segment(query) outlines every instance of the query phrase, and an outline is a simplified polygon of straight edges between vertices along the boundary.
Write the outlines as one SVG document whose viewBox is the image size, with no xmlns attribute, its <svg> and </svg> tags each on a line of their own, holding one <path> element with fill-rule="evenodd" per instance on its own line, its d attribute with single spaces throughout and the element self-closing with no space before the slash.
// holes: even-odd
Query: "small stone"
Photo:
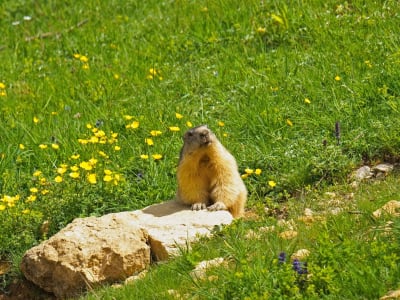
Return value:
<svg viewBox="0 0 400 300">
<path fill-rule="evenodd" d="M 392 200 L 388 202 L 379 209 L 373 212 L 373 216 L 376 218 L 378 218 L 383 214 L 381 213 L 385 212 L 390 215 L 399 216 L 400 214 L 400 201 Z"/>
<path fill-rule="evenodd" d="M 393 170 L 394 166 L 394 165 L 387 163 L 381 163 L 383 164 L 379 164 L 373 167 L 372 170 L 377 173 L 377 172 L 381 172 L 386 174 L 391 172 Z"/>
<path fill-rule="evenodd" d="M 305 208 L 304 213 L 305 216 L 313 216 L 313 211 L 309 208 Z"/>
<path fill-rule="evenodd" d="M 212 267 L 216 267 L 221 265 L 225 262 L 224 258 L 220 257 L 216 258 L 198 263 L 194 269 L 195 270 L 192 270 L 190 274 L 192 278 L 197 279 L 204 279 L 206 276 L 206 272 Z"/>
<path fill-rule="evenodd" d="M 359 182 L 365 179 L 371 178 L 373 175 L 372 171 L 371 173 L 371 168 L 368 166 L 363 166 L 361 167 L 353 173 L 353 177 L 355 180 Z"/>
<path fill-rule="evenodd" d="M 384 296 L 379 299 L 380 300 L 398 299 L 400 299 L 400 289 L 395 291 L 390 291 Z"/>
</svg>

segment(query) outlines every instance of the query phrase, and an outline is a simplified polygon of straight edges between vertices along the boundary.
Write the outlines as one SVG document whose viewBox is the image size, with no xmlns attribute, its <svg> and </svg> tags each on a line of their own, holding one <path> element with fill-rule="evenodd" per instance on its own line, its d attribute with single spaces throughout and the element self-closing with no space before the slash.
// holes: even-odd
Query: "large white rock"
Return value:
<svg viewBox="0 0 400 300">
<path fill-rule="evenodd" d="M 98 218 L 92 217 L 76 219 L 70 224 L 52 237 L 26 252 L 21 263 L 21 269 L 26 278 L 45 290 L 53 293 L 59 298 L 73 297 L 90 287 L 104 283 L 110 283 L 123 280 L 147 268 L 150 263 L 150 258 L 163 261 L 173 255 L 179 254 L 179 248 L 184 248 L 200 236 L 209 234 L 215 225 L 230 224 L 234 218 L 226 211 L 192 211 L 189 207 L 174 201 L 164 203 L 150 206 L 142 210 L 109 214 Z"/>
</svg>

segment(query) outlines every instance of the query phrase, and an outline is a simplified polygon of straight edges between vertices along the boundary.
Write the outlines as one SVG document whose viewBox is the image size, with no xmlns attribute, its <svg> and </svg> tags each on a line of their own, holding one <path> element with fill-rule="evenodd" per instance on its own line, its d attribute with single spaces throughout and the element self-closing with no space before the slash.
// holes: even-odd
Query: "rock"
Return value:
<svg viewBox="0 0 400 300">
<path fill-rule="evenodd" d="M 388 202 L 379 209 L 373 212 L 373 216 L 376 218 L 379 218 L 382 214 L 384 212 L 390 215 L 399 216 L 400 216 L 400 201 L 392 200 Z"/>
<path fill-rule="evenodd" d="M 313 216 L 314 213 L 313 212 L 310 208 L 305 208 L 304 212 L 304 216 L 310 217 Z"/>
<path fill-rule="evenodd" d="M 373 167 L 372 170 L 374 172 L 374 176 L 377 178 L 381 178 L 386 176 L 393 170 L 394 166 L 394 165 L 387 163 L 381 163 L 383 164 L 379 164 Z"/>
<path fill-rule="evenodd" d="M 365 179 L 371 178 L 373 175 L 372 171 L 371 173 L 371 168 L 368 166 L 362 166 L 354 172 L 352 177 L 353 177 L 355 181 L 359 182 Z"/>
<path fill-rule="evenodd" d="M 104 283 L 109 283 L 122 280 L 146 268 L 150 262 L 150 248 L 147 244 L 147 234 L 138 226 L 134 218 L 121 214 L 111 214 L 98 218 L 92 217 L 76 219 L 70 224 L 48 240 L 26 252 L 21 263 L 21 269 L 26 278 L 47 291 L 55 294 L 57 298 L 63 298 L 76 296 L 88 287 Z"/>
<path fill-rule="evenodd" d="M 227 211 L 206 211 L 208 210 L 192 211 L 188 206 L 175 201 L 170 201 L 150 206 L 140 211 L 132 212 L 137 216 L 140 226 L 148 232 L 152 255 L 157 260 L 165 260 L 172 256 L 179 254 L 179 248 L 188 246 L 188 241 L 192 242 L 197 240 L 198 236 L 208 236 L 216 225 L 217 226 L 230 224 L 233 220 L 232 215 Z"/>
<path fill-rule="evenodd" d="M 398 290 L 388 292 L 385 296 L 384 296 L 378 299 L 381 300 L 398 299 L 400 299 L 400 289 Z"/>
<path fill-rule="evenodd" d="M 385 173 L 385 174 L 389 173 L 393 170 L 394 166 L 394 165 L 387 163 L 381 163 L 383 164 L 379 164 L 373 167 L 372 170 L 373 171 L 376 173 L 379 172 Z"/>
<path fill-rule="evenodd" d="M 206 277 L 206 273 L 210 268 L 220 266 L 227 263 L 226 262 L 223 257 L 217 257 L 219 258 L 210 259 L 212 260 L 203 261 L 197 264 L 190 274 L 193 279 L 203 279 Z"/>
<path fill-rule="evenodd" d="M 21 263 L 21 269 L 25 277 L 48 292 L 52 292 L 59 298 L 73 297 L 88 288 L 105 283 L 112 283 L 124 280 L 144 270 L 150 265 L 150 256 L 156 260 L 163 260 L 179 253 L 179 249 L 185 247 L 202 235 L 209 235 L 215 226 L 232 223 L 233 216 L 227 211 L 220 211 L 210 212 L 206 210 L 198 211 L 193 211 L 187 206 L 174 201 L 170 201 L 150 206 L 142 210 L 109 214 L 98 218 L 92 217 L 76 219 L 70 224 L 48 240 L 26 252 Z"/>
</svg>

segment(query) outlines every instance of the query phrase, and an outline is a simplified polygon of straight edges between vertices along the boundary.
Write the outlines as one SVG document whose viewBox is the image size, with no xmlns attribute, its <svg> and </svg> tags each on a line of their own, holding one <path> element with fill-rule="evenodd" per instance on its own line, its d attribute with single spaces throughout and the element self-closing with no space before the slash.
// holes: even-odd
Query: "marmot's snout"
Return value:
<svg viewBox="0 0 400 300">
<path fill-rule="evenodd" d="M 204 125 L 188 130 L 185 134 L 184 137 L 185 144 L 186 142 L 188 146 L 189 145 L 207 146 L 212 143 L 211 131 Z"/>
<path fill-rule="evenodd" d="M 210 135 L 208 131 L 205 131 L 199 134 L 200 144 L 203 145 L 207 145 L 211 143 Z"/>
</svg>

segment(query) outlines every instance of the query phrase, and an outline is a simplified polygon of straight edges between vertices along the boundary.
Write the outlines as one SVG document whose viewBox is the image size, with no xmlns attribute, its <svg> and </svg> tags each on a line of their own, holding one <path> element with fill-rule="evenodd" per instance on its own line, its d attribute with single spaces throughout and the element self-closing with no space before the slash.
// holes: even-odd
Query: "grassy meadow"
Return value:
<svg viewBox="0 0 400 300">
<path fill-rule="evenodd" d="M 388 219 L 372 220 L 369 214 L 399 193 L 396 175 L 386 181 L 362 186 L 344 207 L 362 213 L 324 216 L 332 202 L 353 193 L 347 184 L 350 171 L 364 163 L 374 164 L 383 160 L 397 161 L 400 153 L 400 80 L 400 4 L 396 1 L 268 1 L 199 0 L 143 1 L 129 0 L 45 1 L 3 0 L 0 7 L 0 258 L 11 265 L 10 271 L 0 276 L 3 289 L 11 279 L 19 276 L 19 262 L 25 251 L 58 231 L 75 218 L 136 209 L 173 198 L 176 187 L 175 173 L 184 131 L 193 126 L 207 124 L 236 158 L 249 192 L 248 207 L 259 216 L 254 220 L 241 220 L 216 232 L 216 238 L 183 253 L 182 257 L 151 272 L 147 279 L 122 289 L 100 291 L 87 297 L 95 299 L 150 299 L 164 297 L 178 298 L 177 294 L 165 295 L 167 289 L 175 289 L 188 299 L 274 299 L 285 298 L 374 299 L 399 286 L 399 235 L 386 234 L 382 227 Z M 289 223 L 309 207 L 324 214 L 323 221 L 292 224 L 300 234 L 289 241 L 265 232 L 256 238 L 248 238 L 248 231 L 271 226 L 283 229 L 291 225 L 277 225 L 277 214 Z M 230 257 L 229 268 L 216 269 L 215 280 L 196 282 L 186 276 L 195 263 L 213 255 Z M 293 270 L 288 258 L 299 246 L 311 251 L 303 274 Z M 168 280 L 174 274 L 180 274 L 178 284 Z M 394 219 L 393 231 L 399 233 L 399 221 Z M 280 252 L 288 256 L 284 263 L 278 262 Z M 332 200 L 324 192 L 332 190 L 335 195 Z"/>
</svg>

